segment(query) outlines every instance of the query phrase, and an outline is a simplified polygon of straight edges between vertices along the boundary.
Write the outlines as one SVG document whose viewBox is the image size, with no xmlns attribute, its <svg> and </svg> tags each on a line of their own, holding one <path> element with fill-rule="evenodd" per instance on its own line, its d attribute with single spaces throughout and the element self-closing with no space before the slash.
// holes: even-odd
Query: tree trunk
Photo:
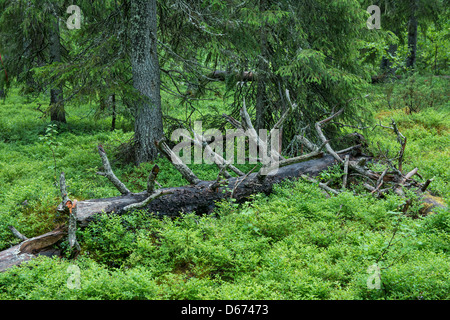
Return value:
<svg viewBox="0 0 450 320">
<path fill-rule="evenodd" d="M 416 15 L 418 7 L 418 0 L 412 0 L 410 10 L 411 10 L 408 27 L 408 49 L 409 51 L 406 62 L 406 68 L 414 68 L 416 61 L 417 39 L 417 35 L 418 23 Z"/>
<path fill-rule="evenodd" d="M 111 127 L 111 131 L 114 131 L 116 128 L 116 103 L 115 94 L 112 94 L 110 98 L 111 99 L 112 117 Z"/>
<path fill-rule="evenodd" d="M 255 128 L 258 132 L 259 129 L 264 129 L 265 123 L 266 97 L 266 77 L 268 69 L 267 61 L 268 57 L 267 31 L 266 20 L 264 16 L 265 12 L 267 9 L 267 0 L 260 0 L 259 9 L 260 15 L 262 16 L 262 20 L 260 30 L 260 55 L 258 65 L 258 72 L 260 76 L 257 79 L 256 111 Z"/>
<path fill-rule="evenodd" d="M 398 45 L 395 43 L 391 44 L 390 43 L 387 53 L 390 56 L 383 56 L 381 61 L 380 68 L 381 74 L 387 74 L 392 75 L 396 72 L 392 65 L 392 61 L 390 59 L 395 56 L 398 48 Z M 395 32 L 396 35 L 398 35 L 398 32 Z"/>
<path fill-rule="evenodd" d="M 131 3 L 131 28 L 130 32 L 131 40 L 131 61 L 133 80 L 133 86 L 141 96 L 135 103 L 135 143 L 136 163 L 137 165 L 154 159 L 157 155 L 158 151 L 154 144 L 154 140 L 159 140 L 163 135 L 163 128 L 160 93 L 160 74 L 157 50 L 157 25 L 156 0 L 147 1 L 141 0 L 133 0 Z"/>
<path fill-rule="evenodd" d="M 326 155 L 320 158 L 293 164 L 280 168 L 268 174 L 264 181 L 258 180 L 258 173 L 252 173 L 248 175 L 237 178 L 233 177 L 223 181 L 220 187 L 214 188 L 212 186 L 216 181 L 202 181 L 194 185 L 190 185 L 181 187 L 159 189 L 162 195 L 141 208 L 149 212 L 153 212 L 159 216 L 178 216 L 182 213 L 195 212 L 198 214 L 206 214 L 210 213 L 214 210 L 216 202 L 225 199 L 234 198 L 237 203 L 241 203 L 248 200 L 249 196 L 253 194 L 260 193 L 271 194 L 274 185 L 288 179 L 297 179 L 304 175 L 315 177 L 322 171 L 335 164 L 336 162 L 332 156 Z M 149 195 L 146 191 L 138 193 L 130 193 L 115 197 L 110 198 L 86 200 L 78 202 L 77 219 L 81 226 L 85 226 L 93 219 L 97 213 L 125 213 L 127 206 L 143 202 Z"/>
<path fill-rule="evenodd" d="M 215 181 L 202 181 L 185 165 L 162 139 L 155 143 L 190 184 L 182 187 L 154 189 L 159 168 L 156 164 L 148 175 L 146 192 L 133 193 L 114 175 L 104 148 L 100 144 L 98 148 L 105 172 L 97 173 L 108 178 L 122 195 L 118 197 L 80 201 L 68 200 L 64 175 L 61 172 L 60 185 L 62 201 L 57 210 L 64 213 L 68 209 L 72 215 L 69 224 L 69 241 L 76 247 L 76 221 L 83 227 L 94 219 L 98 213 L 111 213 L 122 214 L 138 209 L 160 216 L 177 216 L 181 213 L 194 212 L 198 214 L 212 213 L 218 200 L 226 200 L 241 203 L 249 199 L 251 195 L 258 193 L 271 194 L 274 185 L 285 180 L 301 178 L 317 184 L 329 194 L 338 195 L 341 191 L 332 188 L 326 183 L 320 182 L 312 178 L 336 163 L 344 165 L 344 179 L 341 190 L 345 190 L 350 174 L 365 177 L 364 187 L 377 197 L 382 197 L 385 193 L 393 191 L 398 195 L 405 198 L 404 188 L 415 189 L 417 195 L 423 194 L 432 180 L 422 184 L 411 178 L 418 173 L 418 167 L 404 175 L 401 170 L 402 157 L 399 158 L 398 169 L 387 159 L 391 171 L 376 172 L 366 167 L 367 161 L 374 161 L 373 157 L 361 153 L 362 143 L 340 151 L 333 150 L 321 128 L 343 112 L 344 108 L 315 124 L 317 134 L 322 142 L 321 146 L 316 146 L 303 136 L 302 143 L 312 152 L 289 159 L 278 159 L 273 163 L 265 164 L 256 172 L 252 173 L 256 167 L 247 173 L 221 180 L 232 163 L 220 161 L 219 155 L 215 153 L 216 164 L 221 169 Z M 0 252 L 0 272 L 10 267 L 31 259 L 49 248 L 64 236 L 66 227 L 29 240 L 12 227 L 9 228 L 24 242 L 14 247 Z M 245 107 L 245 102 L 241 112 L 242 123 L 233 118 L 232 125 L 237 128 L 254 128 Z M 396 123 L 392 120 L 392 127 L 379 125 L 395 132 L 403 153 L 407 139 L 398 131 Z M 290 108 L 284 113 L 272 129 L 279 128 L 294 108 Z M 201 133 L 194 133 L 194 143 L 202 143 L 205 139 Z M 402 210 L 406 214 L 412 200 L 407 198 Z M 266 143 L 257 136 L 248 137 L 259 141 L 265 149 Z M 357 183 L 356 179 L 350 183 Z M 365 140 L 362 136 L 361 143 Z"/>
<path fill-rule="evenodd" d="M 50 94 L 50 113 L 51 121 L 54 121 L 66 123 L 65 113 L 63 101 L 63 92 L 62 85 L 58 88 L 51 89 Z M 57 19 L 52 17 L 53 21 L 50 30 L 49 38 L 50 60 L 50 64 L 55 63 L 61 62 L 61 51 L 60 40 L 59 23 Z"/>
</svg>

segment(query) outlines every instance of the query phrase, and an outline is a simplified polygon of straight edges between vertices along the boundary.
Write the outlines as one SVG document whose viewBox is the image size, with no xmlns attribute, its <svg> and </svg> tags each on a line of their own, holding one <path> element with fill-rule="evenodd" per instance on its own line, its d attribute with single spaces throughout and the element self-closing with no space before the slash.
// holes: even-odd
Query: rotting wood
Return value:
<svg viewBox="0 0 450 320">
<path fill-rule="evenodd" d="M 30 260 L 42 254 L 49 255 L 45 252 L 51 252 L 50 247 L 62 239 L 66 233 L 64 229 L 57 229 L 42 235 L 28 239 L 10 248 L 0 252 L 0 273 L 14 266 L 20 265 L 22 263 Z"/>
</svg>

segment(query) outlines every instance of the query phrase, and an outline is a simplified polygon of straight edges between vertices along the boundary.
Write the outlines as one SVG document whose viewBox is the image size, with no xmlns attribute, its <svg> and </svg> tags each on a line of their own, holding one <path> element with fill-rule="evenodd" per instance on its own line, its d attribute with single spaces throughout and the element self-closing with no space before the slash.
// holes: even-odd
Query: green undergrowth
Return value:
<svg viewBox="0 0 450 320">
<path fill-rule="evenodd" d="M 187 214 L 175 219 L 159 219 L 140 211 L 124 215 L 99 215 L 98 220 L 79 230 L 77 236 L 82 250 L 74 260 L 65 255 L 53 258 L 41 257 L 0 274 L 0 299 L 370 299 L 450 299 L 450 212 L 444 208 L 435 209 L 433 214 L 422 216 L 419 205 L 412 206 L 407 214 L 400 213 L 404 200 L 394 196 L 378 199 L 358 188 L 358 194 L 348 191 L 330 197 L 315 185 L 302 180 L 280 184 L 270 196 L 255 195 L 251 201 L 238 205 L 228 199 L 218 203 L 215 212 L 208 216 Z M 164 157 L 138 167 L 114 161 L 114 155 L 123 143 L 132 137 L 132 122 L 125 117 L 119 117 L 116 131 L 110 131 L 111 120 L 107 117 L 92 119 L 90 106 L 67 107 L 69 124 L 53 126 L 37 108 L 43 100 L 29 101 L 13 90 L 10 97 L 0 103 L 0 251 L 19 243 L 7 227 L 12 225 L 29 238 L 51 230 L 67 218 L 58 216 L 55 209 L 60 201 L 60 192 L 57 183 L 60 171 L 65 172 L 70 197 L 78 200 L 116 196 L 118 191 L 103 177 L 96 174 L 102 166 L 96 147 L 101 143 L 110 157 L 116 175 L 134 192 L 145 190 L 147 175 L 155 163 L 161 167 L 157 181 L 164 187 L 186 185 L 180 174 Z M 421 95 L 420 105 L 410 112 L 406 92 L 406 82 L 390 88 L 391 83 L 373 87 L 373 120 L 387 126 L 394 120 L 407 140 L 404 162 L 404 172 L 418 167 L 421 182 L 434 178 L 429 190 L 443 204 L 448 206 L 450 197 L 450 140 L 450 121 L 448 103 L 448 79 L 433 78 L 433 87 L 428 87 L 427 77 L 417 77 L 412 85 Z M 364 131 L 370 152 L 395 157 L 399 149 L 395 134 L 386 128 L 374 127 Z M 191 168 L 201 179 L 212 180 L 217 177 L 217 169 L 212 165 L 192 164 Z M 342 174 L 336 167 L 322 174 L 320 178 L 340 180 Z M 185 111 L 165 102 L 164 114 L 181 115 Z M 375 279 L 374 270 L 379 270 L 380 288 L 374 288 Z M 252 169 L 253 165 L 239 165 L 244 172 Z M 206 113 L 209 107 L 206 101 L 201 110 Z M 68 244 L 65 239 L 60 246 L 64 249 Z"/>
<path fill-rule="evenodd" d="M 188 214 L 175 219 L 160 220 L 141 212 L 135 212 L 124 216 L 104 215 L 78 234 L 83 250 L 76 260 L 42 258 L 0 274 L 0 298 L 39 299 L 448 299 L 450 290 L 450 216 L 447 210 L 426 219 L 411 219 L 396 211 L 403 200 L 393 196 L 383 200 L 376 200 L 368 195 L 355 196 L 349 191 L 334 197 L 328 197 L 316 186 L 302 181 L 282 183 L 270 197 L 256 196 L 254 200 L 239 207 L 227 201 L 221 202 L 214 215 L 204 216 Z M 380 268 L 381 282 L 380 289 L 369 289 L 370 266 L 375 264 Z M 79 268 L 79 288 L 73 288 L 73 265 Z"/>
</svg>

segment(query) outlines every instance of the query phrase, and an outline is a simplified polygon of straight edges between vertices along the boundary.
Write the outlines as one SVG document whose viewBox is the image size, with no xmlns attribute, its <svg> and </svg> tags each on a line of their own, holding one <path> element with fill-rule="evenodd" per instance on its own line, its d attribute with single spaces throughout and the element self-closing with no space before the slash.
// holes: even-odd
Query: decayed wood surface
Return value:
<svg viewBox="0 0 450 320">
<path fill-rule="evenodd" d="M 188 186 L 158 189 L 158 191 L 168 193 L 153 200 L 141 208 L 149 212 L 153 212 L 158 215 L 177 216 L 181 213 L 194 212 L 199 214 L 210 213 L 215 209 L 215 202 L 224 199 L 230 198 L 233 192 L 233 197 L 238 203 L 246 200 L 251 195 L 257 193 L 262 193 L 269 194 L 272 190 L 274 185 L 286 179 L 298 178 L 302 175 L 308 175 L 314 177 L 327 168 L 335 163 L 333 157 L 326 155 L 319 159 L 310 160 L 305 162 L 292 164 L 278 169 L 268 174 L 262 182 L 258 177 L 258 173 L 252 173 L 247 176 L 241 177 L 233 177 L 223 181 L 220 187 L 214 188 L 215 181 L 202 181 L 196 184 L 192 184 Z M 138 193 L 132 193 L 116 197 L 101 199 L 95 199 L 78 202 L 77 219 L 81 226 L 85 226 L 94 218 L 96 214 L 103 212 L 108 213 L 115 212 L 121 214 L 127 206 L 144 201 L 150 195 L 146 191 Z"/>
<path fill-rule="evenodd" d="M 20 264 L 24 262 L 32 259 L 39 255 L 52 255 L 56 253 L 51 247 L 53 245 L 63 238 L 66 233 L 64 230 L 55 230 L 45 234 L 35 237 L 26 240 L 4 251 L 0 252 L 0 272 L 4 271 L 9 268 Z"/>
</svg>

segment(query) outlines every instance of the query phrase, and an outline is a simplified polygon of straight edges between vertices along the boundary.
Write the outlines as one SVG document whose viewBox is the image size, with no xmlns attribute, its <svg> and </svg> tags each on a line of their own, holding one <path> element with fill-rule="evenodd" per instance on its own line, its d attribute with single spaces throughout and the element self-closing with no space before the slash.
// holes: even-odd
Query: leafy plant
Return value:
<svg viewBox="0 0 450 320">
<path fill-rule="evenodd" d="M 39 140 L 40 140 L 51 150 L 54 164 L 53 166 L 48 168 L 54 170 L 54 175 L 55 183 L 54 181 L 55 186 L 58 186 L 57 173 L 57 162 L 56 158 L 58 154 L 57 152 L 57 148 L 62 145 L 62 143 L 58 141 L 56 135 L 57 137 L 58 132 L 57 128 L 57 124 L 51 123 L 50 123 L 45 130 L 45 134 L 39 136 Z"/>
</svg>

